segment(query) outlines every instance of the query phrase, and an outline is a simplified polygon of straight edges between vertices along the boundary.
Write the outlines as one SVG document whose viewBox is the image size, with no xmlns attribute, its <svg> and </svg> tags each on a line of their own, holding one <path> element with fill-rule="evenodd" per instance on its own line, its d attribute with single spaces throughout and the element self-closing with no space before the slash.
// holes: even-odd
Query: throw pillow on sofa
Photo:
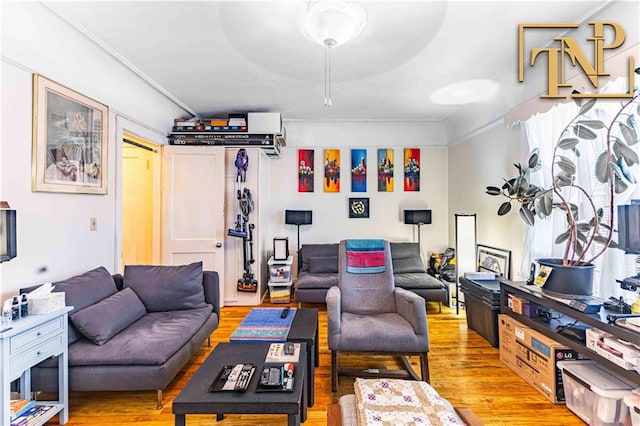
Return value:
<svg viewBox="0 0 640 426">
<path fill-rule="evenodd" d="M 394 274 L 409 273 L 426 273 L 426 269 L 425 269 L 421 259 L 417 257 L 408 257 L 406 258 L 402 258 L 392 259 L 392 262 Z"/>
<path fill-rule="evenodd" d="M 203 271 L 202 262 L 195 262 L 188 265 L 172 266 L 133 265 L 125 266 L 123 278 L 125 288 L 130 287 L 137 295 L 145 306 L 148 312 L 159 312 L 199 308 L 206 306 L 202 284 L 203 278 Z"/>
<path fill-rule="evenodd" d="M 104 299 L 116 293 L 117 289 L 114 281 L 110 273 L 103 267 L 99 267 L 82 274 L 63 281 L 53 283 L 54 287 L 53 292 L 65 292 L 65 305 L 74 307 L 72 313 L 79 311 Z M 68 342 L 70 344 L 78 340 L 80 336 L 70 321 L 68 329 Z"/>
<path fill-rule="evenodd" d="M 77 312 L 74 311 L 70 316 L 71 320 L 81 333 L 97 345 L 102 345 L 112 338 L 112 337 L 132 324 L 147 313 L 145 307 L 136 294 L 130 287 L 123 290 Z"/>
<path fill-rule="evenodd" d="M 334 257 L 309 257 L 309 272 L 313 274 L 318 273 L 338 273 L 338 256 Z"/>
</svg>

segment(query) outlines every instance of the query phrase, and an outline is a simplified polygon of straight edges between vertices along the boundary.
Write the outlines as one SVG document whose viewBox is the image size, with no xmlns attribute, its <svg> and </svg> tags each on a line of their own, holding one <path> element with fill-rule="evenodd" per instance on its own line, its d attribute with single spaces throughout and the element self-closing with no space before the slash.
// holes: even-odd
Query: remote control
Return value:
<svg viewBox="0 0 640 426">
<path fill-rule="evenodd" d="M 290 310 L 290 307 L 285 307 L 287 308 L 284 308 L 281 314 L 281 318 L 286 318 Z"/>
<path fill-rule="evenodd" d="M 235 385 L 234 390 L 239 391 L 243 391 L 247 390 L 253 366 L 250 364 L 245 364 L 242 368 L 240 375 Z"/>
</svg>

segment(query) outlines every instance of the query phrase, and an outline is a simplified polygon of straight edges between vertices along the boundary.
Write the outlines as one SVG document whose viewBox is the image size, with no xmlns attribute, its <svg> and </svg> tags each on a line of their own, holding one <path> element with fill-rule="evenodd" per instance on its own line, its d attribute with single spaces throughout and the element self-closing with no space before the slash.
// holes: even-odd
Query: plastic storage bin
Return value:
<svg viewBox="0 0 640 426">
<path fill-rule="evenodd" d="M 284 303 L 289 303 L 290 301 L 291 290 L 292 282 L 284 283 L 274 283 L 270 281 L 268 284 L 269 288 L 270 296 L 270 302 L 275 304 Z"/>
<path fill-rule="evenodd" d="M 293 261 L 293 257 L 289 256 L 287 260 L 274 260 L 272 256 L 268 261 L 270 282 L 274 283 L 279 282 L 285 283 L 291 281 L 291 268 Z"/>
<path fill-rule="evenodd" d="M 564 391 L 567 407 L 585 422 L 592 426 L 603 425 L 618 425 L 623 426 L 628 424 L 629 408 L 624 402 L 624 398 L 632 395 L 632 390 L 636 387 L 633 383 L 615 375 L 595 362 L 586 360 L 582 361 L 561 361 L 556 364 L 562 369 Z"/>
<path fill-rule="evenodd" d="M 461 285 L 460 290 L 464 293 L 465 301 L 467 324 L 469 328 L 477 332 L 489 342 L 492 346 L 499 347 L 498 316 L 500 309 L 500 283 L 496 280 L 470 280 L 463 277 L 460 280 Z"/>
</svg>

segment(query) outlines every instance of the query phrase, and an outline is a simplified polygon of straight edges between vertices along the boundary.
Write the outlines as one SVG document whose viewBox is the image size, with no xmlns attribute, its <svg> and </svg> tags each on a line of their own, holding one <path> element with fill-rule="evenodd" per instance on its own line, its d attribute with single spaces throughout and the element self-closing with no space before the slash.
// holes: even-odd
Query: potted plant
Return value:
<svg viewBox="0 0 640 426">
<path fill-rule="evenodd" d="M 510 212 L 515 204 L 519 204 L 519 215 L 527 225 L 533 226 L 537 217 L 542 219 L 552 215 L 554 211 L 560 211 L 566 219 L 566 229 L 555 238 L 555 244 L 565 244 L 562 259 L 538 259 L 539 264 L 551 267 L 552 271 L 544 285 L 545 291 L 567 295 L 588 296 L 592 294 L 593 278 L 593 261 L 604 253 L 606 249 L 618 246 L 612 238 L 614 230 L 612 224 L 615 206 L 615 195 L 624 192 L 629 185 L 637 182 L 628 167 L 640 163 L 637 153 L 631 147 L 639 142 L 636 114 L 640 115 L 639 94 L 637 87 L 632 98 L 622 100 L 620 108 L 608 124 L 598 119 L 586 119 L 585 114 L 593 108 L 597 100 L 593 98 L 583 102 L 578 98 L 574 98 L 580 108 L 578 113 L 562 131 L 553 149 L 553 163 L 551 167 L 552 183 L 547 189 L 531 184 L 530 173 L 539 167 L 540 160 L 537 152 L 533 152 L 525 165 L 519 163 L 513 164 L 517 171 L 516 177 L 504 179 L 502 186 L 486 186 L 486 193 L 493 196 L 500 196 L 508 199 L 499 206 L 497 213 L 501 216 Z M 606 147 L 596 158 L 593 172 L 598 181 L 606 185 L 608 191 L 607 216 L 603 208 L 598 208 L 594 202 L 593 195 L 576 181 L 576 160 L 580 155 L 580 147 L 603 133 Z M 581 197 L 589 208 L 581 213 L 576 202 L 576 197 Z M 635 74 L 640 74 L 638 67 Z"/>
</svg>

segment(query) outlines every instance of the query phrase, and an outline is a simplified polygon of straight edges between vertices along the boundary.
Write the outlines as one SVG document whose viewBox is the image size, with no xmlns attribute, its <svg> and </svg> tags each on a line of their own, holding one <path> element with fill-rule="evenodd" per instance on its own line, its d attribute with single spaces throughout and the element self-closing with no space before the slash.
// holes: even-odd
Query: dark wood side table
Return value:
<svg viewBox="0 0 640 426">
<path fill-rule="evenodd" d="M 299 343 L 306 343 L 307 351 L 307 375 L 306 384 L 307 382 L 308 407 L 314 406 L 314 370 L 319 364 L 318 322 L 318 310 L 310 308 L 297 308 L 294 319 L 288 334 L 287 341 Z"/>
</svg>

